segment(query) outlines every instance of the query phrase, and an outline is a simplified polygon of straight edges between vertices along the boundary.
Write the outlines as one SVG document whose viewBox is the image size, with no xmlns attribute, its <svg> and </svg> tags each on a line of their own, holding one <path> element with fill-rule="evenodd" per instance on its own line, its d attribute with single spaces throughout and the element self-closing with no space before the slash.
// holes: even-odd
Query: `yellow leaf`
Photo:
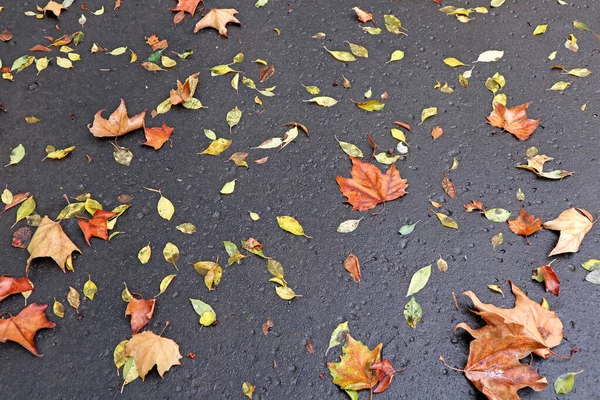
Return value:
<svg viewBox="0 0 600 400">
<path fill-rule="evenodd" d="M 157 207 L 158 212 L 161 217 L 167 220 L 171 220 L 172 216 L 174 215 L 175 209 L 173 203 L 168 199 L 161 194 L 161 196 L 158 202 Z"/>
<path fill-rule="evenodd" d="M 66 69 L 69 69 L 73 67 L 71 60 L 70 60 L 67 58 L 57 57 L 56 61 L 59 66 Z"/>
<path fill-rule="evenodd" d="M 422 123 L 427 119 L 436 115 L 438 110 L 437 111 L 437 107 L 430 107 L 422 110 L 421 119 L 421 123 Z"/>
<path fill-rule="evenodd" d="M 127 51 L 127 47 L 125 46 L 123 47 L 119 47 L 114 49 L 110 52 L 106 53 L 115 56 L 121 55 L 125 53 Z"/>
<path fill-rule="evenodd" d="M 206 154 L 214 156 L 218 156 L 219 155 L 229 147 L 232 141 L 227 139 L 221 138 L 217 138 L 219 139 L 214 140 L 205 150 L 198 154 Z"/>
<path fill-rule="evenodd" d="M 84 285 L 83 290 L 84 295 L 91 300 L 93 300 L 95 295 L 96 294 L 98 289 L 96 284 L 92 281 L 90 275 L 89 278 Z"/>
<path fill-rule="evenodd" d="M 171 264 L 177 269 L 178 269 L 176 262 L 178 261 L 180 254 L 178 247 L 174 244 L 170 242 L 168 242 L 165 246 L 163 250 L 163 255 L 166 261 Z"/>
<path fill-rule="evenodd" d="M 166 277 L 161 281 L 159 289 L 160 289 L 159 295 L 160 294 L 164 293 L 172 281 L 177 275 L 175 274 L 174 274 L 166 276 Z"/>
<path fill-rule="evenodd" d="M 349 62 L 356 61 L 356 59 L 353 54 L 350 53 L 345 51 L 331 51 L 324 47 L 326 51 L 332 55 L 336 60 L 344 62 Z"/>
<path fill-rule="evenodd" d="M 533 32 L 533 35 L 540 35 L 546 32 L 548 25 L 549 24 L 546 24 L 542 25 L 538 25 Z"/>
<path fill-rule="evenodd" d="M 277 216 L 277 220 L 280 227 L 282 229 L 295 235 L 304 236 L 308 238 L 312 238 L 312 237 L 305 235 L 303 228 L 299 222 L 294 218 L 290 216 Z"/>
<path fill-rule="evenodd" d="M 450 58 L 446 58 L 443 60 L 445 64 L 451 67 L 465 66 L 466 64 L 463 63 L 457 59 L 452 57 L 448 57 Z"/>
<path fill-rule="evenodd" d="M 456 222 L 450 217 L 442 213 L 438 213 L 432 210 L 436 215 L 443 226 L 454 229 L 458 229 L 458 226 Z"/>
<path fill-rule="evenodd" d="M 151 251 L 150 242 L 149 244 L 142 248 L 138 253 L 138 258 L 141 263 L 144 264 L 148 263 L 151 257 Z"/>
<path fill-rule="evenodd" d="M 231 194 L 234 192 L 235 188 L 235 184 L 236 180 L 235 179 L 231 181 L 226 183 L 225 183 L 220 192 L 222 194 Z"/>
<path fill-rule="evenodd" d="M 558 91 L 562 91 L 568 88 L 571 84 L 570 82 L 558 81 L 560 82 L 557 82 L 550 88 L 546 90 Z"/>
</svg>

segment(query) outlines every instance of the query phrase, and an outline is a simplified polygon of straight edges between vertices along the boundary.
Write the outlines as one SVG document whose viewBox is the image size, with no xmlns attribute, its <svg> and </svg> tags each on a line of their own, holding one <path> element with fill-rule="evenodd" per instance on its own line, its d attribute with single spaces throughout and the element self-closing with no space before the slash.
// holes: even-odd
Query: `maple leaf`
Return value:
<svg viewBox="0 0 600 400">
<path fill-rule="evenodd" d="M 59 222 L 55 222 L 45 216 L 42 220 L 39 226 L 35 232 L 27 249 L 30 255 L 27 261 L 26 273 L 28 273 L 32 260 L 41 257 L 49 257 L 53 259 L 66 274 L 66 269 L 73 270 L 72 263 L 72 252 L 75 251 L 81 253 L 80 249 L 70 240 L 63 230 Z"/>
<path fill-rule="evenodd" d="M 361 279 L 361 273 L 359 261 L 357 256 L 351 253 L 349 254 L 344 263 L 345 270 L 349 273 L 353 280 L 359 284 Z"/>
<path fill-rule="evenodd" d="M 544 346 L 532 338 L 522 335 L 523 327 L 517 328 L 515 332 L 511 332 L 506 325 L 498 325 L 486 330 L 484 335 L 478 337 L 470 343 L 470 354 L 464 370 L 466 377 L 483 393 L 491 400 L 519 400 L 517 391 L 528 386 L 537 391 L 543 390 L 547 385 L 547 380 L 536 372 L 530 365 L 520 363 L 519 360 L 527 356 L 533 351 L 540 350 Z"/>
<path fill-rule="evenodd" d="M 179 361 L 182 357 L 179 351 L 179 345 L 171 339 L 157 335 L 150 331 L 146 331 L 134 335 L 127 343 L 125 347 L 125 356 L 134 358 L 137 370 L 143 382 L 148 372 L 156 365 L 158 372 L 161 377 L 174 365 L 182 365 Z"/>
<path fill-rule="evenodd" d="M 517 137 L 520 140 L 526 140 L 532 134 L 539 124 L 540 118 L 536 120 L 528 119 L 526 112 L 531 102 L 527 102 L 515 107 L 507 108 L 502 104 L 494 101 L 494 109 L 489 116 L 486 116 L 489 124 L 495 127 L 501 128 Z"/>
<path fill-rule="evenodd" d="M 147 128 L 145 125 L 143 126 L 146 139 L 146 141 L 142 144 L 152 147 L 156 150 L 160 149 L 164 144 L 170 137 L 174 130 L 174 128 L 168 126 L 163 122 L 161 127 L 157 127 Z"/>
<path fill-rule="evenodd" d="M 153 51 L 156 51 L 162 49 L 166 49 L 168 46 L 168 42 L 166 39 L 160 40 L 159 39 L 157 35 L 153 34 L 147 39 L 146 43 L 151 46 Z"/>
<path fill-rule="evenodd" d="M 518 217 L 513 220 L 508 220 L 509 227 L 511 231 L 518 235 L 528 236 L 540 230 L 542 226 L 541 227 L 542 218 L 540 217 L 536 219 L 533 215 L 530 215 L 525 212 L 524 208 L 522 206 Z"/>
<path fill-rule="evenodd" d="M 476 210 L 483 212 L 485 212 L 482 202 L 478 201 L 472 200 L 472 202 L 464 205 L 465 209 L 465 212 L 472 212 Z"/>
<path fill-rule="evenodd" d="M 131 315 L 131 319 L 130 323 L 133 335 L 137 334 L 149 322 L 153 315 L 156 299 L 149 299 L 147 300 L 142 297 L 141 299 L 133 298 L 133 296 L 126 309 L 125 316 Z"/>
<path fill-rule="evenodd" d="M 548 161 L 553 160 L 553 158 L 542 154 L 537 155 L 529 158 L 526 165 L 517 165 L 516 168 L 526 169 L 533 172 L 537 175 L 549 179 L 561 179 L 567 176 L 573 175 L 573 173 L 565 170 L 555 170 L 547 172 L 544 172 L 544 164 Z"/>
<path fill-rule="evenodd" d="M 241 24 L 240 21 L 233 15 L 238 13 L 238 11 L 234 9 L 220 9 L 214 8 L 209 11 L 195 26 L 194 33 L 195 33 L 202 29 L 210 27 L 218 30 L 220 35 L 227 37 L 227 32 L 226 23 L 234 23 Z"/>
<path fill-rule="evenodd" d="M 31 283 L 27 277 L 15 278 L 8 275 L 0 276 L 0 301 L 4 300 L 9 296 L 13 294 L 20 293 L 28 291 L 33 290 Z"/>
<path fill-rule="evenodd" d="M 351 204 L 354 210 L 365 211 L 373 208 L 380 203 L 396 199 L 406 194 L 407 180 L 402 179 L 394 164 L 383 175 L 377 167 L 370 163 L 363 162 L 354 157 L 350 157 L 353 165 L 351 172 L 352 178 L 345 178 L 340 176 L 336 176 L 336 180 L 343 195 L 348 198 L 347 202 Z"/>
<path fill-rule="evenodd" d="M 45 328 L 54 328 L 56 324 L 46 319 L 45 311 L 48 305 L 33 303 L 21 310 L 18 315 L 0 319 L 0 342 L 4 343 L 8 340 L 13 341 L 18 343 L 35 355 L 39 357 L 34 341 L 34 337 L 38 330 Z"/>
<path fill-rule="evenodd" d="M 61 4 L 54 1 L 50 0 L 44 7 L 42 10 L 42 13 L 45 14 L 49 11 L 53 13 L 56 17 L 60 17 L 62 10 L 68 9 Z"/>
<path fill-rule="evenodd" d="M 104 119 L 102 116 L 103 109 L 98 111 L 95 116 L 93 124 L 88 124 L 88 128 L 95 137 L 118 137 L 134 130 L 142 128 L 146 111 L 144 111 L 132 117 L 128 117 L 127 109 L 124 101 L 122 98 L 120 105 L 110 116 L 108 120 Z"/>
<path fill-rule="evenodd" d="M 593 225 L 593 218 L 591 214 L 585 210 L 580 208 L 571 208 L 564 211 L 556 219 L 544 223 L 543 227 L 547 229 L 560 231 L 559 241 L 549 255 L 550 256 L 571 252 L 577 252 L 583 239 Z"/>
<path fill-rule="evenodd" d="M 512 291 L 515 296 L 515 307 L 511 309 L 500 308 L 490 304 L 482 303 L 473 292 L 469 291 L 463 293 L 471 299 L 477 309 L 476 313 L 486 321 L 488 325 L 478 329 L 474 330 L 464 323 L 459 324 L 455 327 L 467 330 L 473 337 L 478 338 L 485 336 L 488 331 L 505 324 L 511 331 L 516 332 L 522 327 L 522 335 L 535 340 L 543 346 L 533 352 L 541 357 L 546 358 L 551 354 L 549 349 L 558 345 L 563 339 L 563 325 L 555 312 L 546 309 L 526 296 L 515 284 L 511 282 Z"/>
<path fill-rule="evenodd" d="M 178 4 L 173 8 L 169 9 L 172 11 L 179 12 L 183 11 L 189 13 L 193 16 L 198 6 L 202 1 L 203 0 L 178 0 Z"/>
<path fill-rule="evenodd" d="M 99 209 L 94 212 L 93 218 L 88 220 L 84 219 L 79 219 L 78 224 L 83 232 L 88 246 L 91 246 L 90 239 L 92 237 L 97 237 L 102 239 L 106 241 L 108 240 L 108 235 L 107 220 L 112 217 L 118 215 L 118 213 Z"/>
<path fill-rule="evenodd" d="M 354 10 L 356 14 L 359 21 L 363 23 L 366 23 L 372 20 L 372 13 L 367 12 L 363 10 L 358 7 L 355 7 L 351 10 Z"/>
<path fill-rule="evenodd" d="M 389 385 L 396 374 L 397 371 L 393 368 L 391 361 L 388 359 L 384 359 L 383 361 L 375 363 L 371 365 L 370 370 L 374 370 L 377 375 L 379 382 L 378 386 L 375 388 L 374 393 L 380 393 L 386 390 Z"/>
<path fill-rule="evenodd" d="M 382 344 L 377 345 L 372 351 L 367 346 L 356 340 L 350 335 L 346 333 L 346 342 L 342 349 L 342 354 L 338 363 L 328 362 L 327 364 L 334 383 L 344 390 L 353 390 L 372 389 L 378 381 L 377 375 L 369 368 L 375 364 L 380 362 Z"/>
<path fill-rule="evenodd" d="M 199 81 L 198 78 L 199 73 L 195 73 L 187 78 L 183 85 L 178 79 L 177 84 L 177 89 L 172 89 L 170 94 L 171 104 L 175 105 L 187 102 L 192 99 L 194 95 Z"/>
</svg>

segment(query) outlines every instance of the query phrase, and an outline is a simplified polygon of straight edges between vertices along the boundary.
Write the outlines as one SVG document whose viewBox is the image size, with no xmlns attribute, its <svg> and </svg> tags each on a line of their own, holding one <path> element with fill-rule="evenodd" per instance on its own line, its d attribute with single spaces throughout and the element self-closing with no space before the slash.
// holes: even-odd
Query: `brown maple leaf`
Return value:
<svg viewBox="0 0 600 400">
<path fill-rule="evenodd" d="M 47 319 L 45 313 L 47 306 L 46 304 L 41 304 L 33 303 L 26 307 L 16 316 L 12 316 L 0 319 L 0 342 L 4 343 L 9 340 L 20 344 L 33 354 L 39 357 L 34 341 L 34 337 L 38 330 L 45 328 L 54 328 L 55 324 Z"/>
<path fill-rule="evenodd" d="M 146 331 L 135 335 L 127 342 L 125 349 L 125 356 L 134 358 L 137 369 L 140 376 L 143 381 L 150 370 L 156 365 L 158 372 L 161 377 L 174 365 L 182 365 L 179 361 L 182 357 L 179 351 L 179 345 L 171 339 L 157 335 L 150 331 Z"/>
<path fill-rule="evenodd" d="M 373 393 L 380 393 L 386 390 L 389 385 L 397 372 L 393 367 L 391 362 L 389 359 L 385 359 L 380 362 L 375 363 L 371 365 L 370 370 L 374 370 L 377 375 L 379 382 L 378 386 L 374 389 Z"/>
<path fill-rule="evenodd" d="M 511 282 L 512 291 L 515 296 L 515 307 L 511 309 L 500 308 L 490 304 L 482 303 L 473 292 L 469 291 L 463 293 L 471 299 L 477 309 L 476 313 L 486 321 L 488 325 L 478 329 L 474 330 L 464 323 L 459 324 L 455 327 L 467 330 L 473 337 L 477 338 L 485 336 L 488 330 L 492 330 L 501 325 L 505 325 L 513 332 L 518 332 L 523 326 L 522 335 L 537 341 L 542 347 L 535 350 L 534 353 L 541 357 L 546 358 L 551 354 L 550 348 L 557 346 L 563 339 L 563 325 L 555 312 L 546 309 L 526 296 L 515 284 Z"/>
<path fill-rule="evenodd" d="M 27 249 L 30 255 L 27 261 L 26 273 L 28 273 L 32 260 L 41 257 L 49 257 L 53 259 L 66 274 L 66 269 L 73 270 L 72 261 L 72 255 L 73 251 L 81 252 L 79 248 L 70 240 L 63 230 L 59 222 L 55 222 L 45 216 L 35 232 Z"/>
<path fill-rule="evenodd" d="M 132 297 L 131 301 L 128 304 L 126 309 L 125 316 L 131 316 L 131 320 L 130 323 L 133 335 L 137 334 L 142 328 L 148 324 L 153 315 L 156 299 L 154 298 L 146 300 L 142 295 L 140 299 Z"/>
<path fill-rule="evenodd" d="M 50 0 L 42 10 L 42 13 L 45 14 L 49 11 L 53 13 L 56 17 L 60 17 L 62 10 L 68 9 L 61 4 L 54 1 Z"/>
<path fill-rule="evenodd" d="M 527 214 L 524 209 L 522 206 L 518 217 L 513 220 L 508 220 L 509 227 L 515 234 L 524 236 L 528 236 L 538 231 L 542 228 L 542 217 L 536 218 L 532 215 Z"/>
<path fill-rule="evenodd" d="M 354 210 L 365 211 L 373 208 L 380 203 L 396 199 L 406 194 L 407 180 L 402 179 L 394 164 L 389 168 L 384 175 L 377 167 L 370 163 L 362 162 L 358 158 L 350 157 L 353 165 L 351 172 L 352 178 L 345 178 L 340 176 L 336 176 L 336 180 L 343 195 L 348 198 L 347 202 L 351 204 Z"/>
<path fill-rule="evenodd" d="M 28 291 L 33 290 L 33 286 L 27 277 L 15 278 L 8 275 L 0 276 L 0 301 L 4 300 L 9 296 L 13 294 L 20 293 Z"/>
<path fill-rule="evenodd" d="M 102 116 L 103 109 L 98 111 L 95 116 L 93 124 L 88 124 L 88 128 L 95 137 L 118 137 L 134 130 L 142 128 L 146 111 L 144 111 L 132 117 L 128 117 L 127 109 L 124 101 L 122 98 L 120 105 L 110 116 L 108 120 L 104 119 Z"/>
<path fill-rule="evenodd" d="M 151 46 L 153 51 L 156 51 L 162 49 L 166 49 L 168 46 L 168 42 L 166 39 L 160 40 L 159 39 L 157 35 L 153 34 L 153 35 L 149 36 L 146 42 L 147 44 Z"/>
<path fill-rule="evenodd" d="M 349 254 L 344 263 L 344 268 L 350 275 L 354 281 L 360 285 L 361 275 L 361 271 L 359 261 L 357 256 L 351 253 Z"/>
<path fill-rule="evenodd" d="M 160 149 L 164 144 L 170 137 L 174 130 L 174 128 L 168 126 L 163 122 L 161 127 L 157 127 L 147 128 L 145 125 L 143 126 L 146 139 L 146 141 L 142 144 L 152 147 L 156 150 Z"/>
<path fill-rule="evenodd" d="M 479 211 L 483 212 L 486 210 L 484 210 L 482 202 L 478 201 L 472 200 L 472 202 L 464 205 L 465 209 L 465 212 L 472 212 L 476 210 Z"/>
<path fill-rule="evenodd" d="M 577 252 L 583 239 L 593 226 L 593 218 L 591 214 L 585 210 L 580 208 L 571 208 L 562 212 L 559 217 L 551 221 L 546 222 L 542 225 L 545 229 L 556 230 L 560 231 L 559 241 L 549 255 L 550 256 L 571 252 Z"/>
<path fill-rule="evenodd" d="M 172 11 L 179 12 L 186 12 L 192 15 L 192 18 L 198 6 L 202 1 L 203 0 L 178 0 L 178 4 L 173 8 L 169 9 Z"/>
<path fill-rule="evenodd" d="M 334 383 L 344 390 L 360 390 L 367 389 L 371 390 L 378 383 L 378 376 L 369 368 L 373 365 L 380 362 L 382 345 L 381 343 L 371 350 L 365 345 L 359 341 L 355 340 L 351 335 L 346 334 L 346 342 L 342 349 L 342 354 L 338 363 L 328 362 L 327 364 Z"/>
<path fill-rule="evenodd" d="M 527 109 L 532 102 L 527 102 L 515 107 L 507 108 L 502 104 L 494 101 L 494 109 L 489 116 L 486 116 L 489 124 L 502 129 L 512 134 L 521 140 L 526 140 L 532 134 L 539 124 L 540 118 L 536 120 L 527 118 Z"/>
<path fill-rule="evenodd" d="M 92 219 L 81 219 L 77 222 L 79 226 L 83 232 L 88 246 L 92 246 L 90 242 L 91 237 L 95 237 L 100 238 L 106 241 L 108 240 L 108 228 L 107 223 L 108 219 L 119 214 L 111 211 L 99 210 L 101 209 L 95 211 Z"/>
<path fill-rule="evenodd" d="M 234 9 L 220 9 L 214 8 L 209 11 L 196 25 L 194 31 L 195 34 L 200 30 L 206 28 L 213 28 L 218 30 L 220 35 L 227 37 L 227 29 L 226 27 L 227 23 L 234 23 L 241 24 L 240 21 L 233 15 L 238 13 L 238 11 Z"/>
<path fill-rule="evenodd" d="M 528 158 L 527 165 L 517 165 L 516 168 L 526 169 L 534 173 L 538 176 L 543 177 L 549 179 L 561 179 L 567 176 L 572 176 L 574 173 L 564 170 L 555 170 L 547 172 L 544 172 L 544 164 L 548 161 L 553 160 L 553 158 L 546 155 L 541 154 L 537 154 L 535 157 Z"/>
<path fill-rule="evenodd" d="M 523 326 L 517 327 L 516 332 L 510 331 L 506 325 L 499 325 L 486 330 L 484 335 L 479 336 L 470 343 L 470 354 L 464 372 L 467 378 L 490 400 L 516 400 L 520 398 L 517 391 L 528 386 L 537 391 L 543 390 L 547 385 L 547 380 L 536 372 L 530 365 L 520 363 L 519 360 L 527 356 L 532 352 L 545 347 L 533 338 L 522 335 Z"/>
<path fill-rule="evenodd" d="M 199 81 L 198 78 L 199 73 L 195 73 L 187 78 L 183 84 L 178 80 L 177 83 L 177 89 L 172 89 L 170 94 L 171 104 L 175 105 L 187 102 L 192 99 L 194 95 Z"/>
<path fill-rule="evenodd" d="M 356 14 L 359 21 L 363 23 L 366 23 L 372 20 L 372 13 L 366 12 L 358 7 L 355 7 L 351 10 L 354 10 Z"/>
</svg>

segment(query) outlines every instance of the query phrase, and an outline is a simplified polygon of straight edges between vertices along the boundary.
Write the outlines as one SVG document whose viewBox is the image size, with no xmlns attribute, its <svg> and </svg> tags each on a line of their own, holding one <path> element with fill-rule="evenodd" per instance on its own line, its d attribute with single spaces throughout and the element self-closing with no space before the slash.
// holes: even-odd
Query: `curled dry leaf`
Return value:
<svg viewBox="0 0 600 400">
<path fill-rule="evenodd" d="M 537 281 L 544 282 L 546 292 L 550 292 L 556 296 L 559 296 L 560 288 L 560 282 L 556 273 L 550 265 L 546 265 L 535 269 L 532 272 L 532 279 Z"/>
<path fill-rule="evenodd" d="M 25 292 L 33 290 L 33 286 L 27 277 L 14 278 L 8 275 L 0 276 L 0 302 L 5 299 L 9 296 L 13 294 Z"/>
<path fill-rule="evenodd" d="M 478 211 L 485 212 L 482 202 L 477 201 L 473 200 L 471 203 L 467 204 L 464 205 L 465 209 L 465 212 L 471 212 L 476 210 Z"/>
<path fill-rule="evenodd" d="M 527 110 L 531 102 L 527 102 L 515 107 L 507 108 L 502 104 L 494 101 L 494 109 L 487 118 L 489 124 L 502 129 L 514 135 L 520 140 L 527 140 L 535 130 L 539 124 L 540 118 L 536 119 L 537 120 L 527 118 Z"/>
<path fill-rule="evenodd" d="M 269 318 L 263 325 L 262 328 L 262 332 L 265 336 L 270 332 L 274 325 L 273 321 Z"/>
<path fill-rule="evenodd" d="M 178 12 L 185 12 L 189 13 L 193 17 L 196 10 L 199 4 L 203 0 L 178 0 L 178 3 L 174 8 L 170 8 L 171 11 Z"/>
<path fill-rule="evenodd" d="M 91 246 L 90 241 L 90 237 L 96 237 L 108 241 L 108 227 L 107 223 L 109 218 L 116 216 L 118 213 L 99 209 L 94 212 L 93 218 L 89 220 L 81 219 L 77 222 L 79 226 L 83 232 L 88 246 Z"/>
<path fill-rule="evenodd" d="M 172 89 L 170 92 L 170 98 L 172 105 L 175 105 L 185 103 L 191 100 L 195 93 L 197 86 L 199 82 L 198 75 L 200 74 L 196 73 L 191 75 L 187 78 L 183 84 L 178 80 L 177 83 L 177 89 Z"/>
<path fill-rule="evenodd" d="M 373 208 L 380 203 L 393 200 L 405 195 L 407 186 L 407 179 L 402 179 L 395 165 L 392 165 L 384 175 L 377 167 L 370 163 L 363 162 L 354 157 L 350 157 L 353 165 L 351 172 L 352 178 L 345 178 L 340 176 L 336 176 L 336 180 L 343 195 L 347 197 L 354 210 L 365 211 Z"/>
<path fill-rule="evenodd" d="M 442 183 L 442 187 L 445 192 L 451 199 L 455 198 L 457 193 L 456 190 L 455 186 L 445 173 L 444 172 L 444 177 Z"/>
<path fill-rule="evenodd" d="M 196 33 L 200 30 L 206 28 L 213 28 L 219 31 L 219 34 L 227 38 L 227 29 L 226 27 L 227 23 L 234 23 L 241 24 L 240 22 L 234 15 L 238 13 L 238 11 L 234 9 L 220 9 L 214 8 L 209 11 L 195 26 L 194 33 Z"/>
<path fill-rule="evenodd" d="M 437 139 L 442 136 L 444 132 L 442 128 L 439 126 L 437 126 L 433 128 L 431 134 L 434 140 Z"/>
<path fill-rule="evenodd" d="M 95 116 L 93 124 L 88 124 L 88 128 L 95 137 L 118 137 L 134 130 L 142 128 L 146 111 L 144 111 L 130 118 L 128 115 L 125 102 L 122 98 L 120 105 L 110 116 L 108 120 L 104 119 L 102 115 L 103 110 L 98 111 Z"/>
<path fill-rule="evenodd" d="M 363 10 L 358 7 L 354 7 L 352 10 L 356 13 L 358 20 L 363 23 L 366 23 L 372 20 L 372 13 L 367 12 Z"/>
<path fill-rule="evenodd" d="M 351 253 L 349 254 L 344 263 L 344 268 L 350 275 L 354 281 L 360 285 L 361 275 L 361 271 L 359 261 L 357 256 Z"/>
<path fill-rule="evenodd" d="M 396 374 L 397 371 L 393 367 L 391 362 L 389 359 L 385 359 L 380 362 L 375 363 L 371 365 L 370 370 L 376 371 L 375 372 L 379 381 L 378 386 L 374 389 L 373 393 L 380 393 L 386 390 L 389 385 Z"/>
<path fill-rule="evenodd" d="M 63 230 L 59 222 L 54 222 L 45 216 L 35 232 L 27 249 L 30 255 L 27 261 L 26 273 L 28 272 L 33 259 L 43 257 L 49 257 L 53 259 L 66 274 L 66 269 L 73 270 L 72 261 L 72 255 L 73 251 L 81 252 L 79 248 L 70 240 Z"/>
<path fill-rule="evenodd" d="M 547 172 L 544 172 L 544 164 L 548 161 L 553 160 L 553 158 L 542 154 L 537 154 L 529 158 L 528 157 L 527 165 L 520 165 L 516 166 L 517 168 L 526 169 L 533 172 L 537 175 L 549 179 L 561 179 L 567 176 L 573 175 L 573 173 L 565 170 L 555 170 Z"/>
<path fill-rule="evenodd" d="M 20 344 L 33 354 L 39 357 L 34 341 L 34 337 L 38 330 L 46 328 L 54 328 L 55 324 L 47 319 L 45 313 L 47 306 L 46 304 L 41 304 L 33 303 L 21 310 L 17 316 L 12 316 L 0 319 L 0 342 L 5 343 L 9 340 Z"/>
<path fill-rule="evenodd" d="M 153 315 L 156 299 L 152 298 L 147 300 L 142 297 L 139 299 L 132 297 L 130 302 L 128 304 L 125 312 L 125 316 L 131 316 L 131 320 L 130 323 L 133 335 L 137 334 L 149 322 Z"/>
<path fill-rule="evenodd" d="M 549 255 L 549 257 L 559 254 L 573 252 L 577 252 L 583 239 L 593 226 L 593 218 L 591 214 L 585 210 L 580 208 L 571 208 L 562 212 L 558 218 L 543 224 L 544 229 L 556 230 L 560 231 L 559 241 Z"/>
<path fill-rule="evenodd" d="M 536 218 L 532 215 L 527 214 L 522 206 L 518 217 L 513 220 L 508 220 L 509 227 L 511 231 L 518 235 L 527 236 L 532 234 L 536 232 L 542 228 L 542 217 Z"/>
</svg>

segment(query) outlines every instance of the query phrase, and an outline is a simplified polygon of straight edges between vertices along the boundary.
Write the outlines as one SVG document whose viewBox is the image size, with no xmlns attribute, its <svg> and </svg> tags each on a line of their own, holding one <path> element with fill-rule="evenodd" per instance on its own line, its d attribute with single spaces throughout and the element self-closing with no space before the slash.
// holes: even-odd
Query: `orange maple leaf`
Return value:
<svg viewBox="0 0 600 400">
<path fill-rule="evenodd" d="M 143 126 L 146 139 L 147 141 L 142 144 L 152 147 L 156 150 L 160 149 L 164 144 L 170 137 L 174 130 L 174 128 L 167 126 L 164 122 L 161 127 L 157 127 L 147 128 L 145 125 Z"/>
<path fill-rule="evenodd" d="M 183 84 L 178 80 L 177 83 L 177 89 L 172 89 L 170 92 L 170 97 L 172 105 L 176 105 L 178 104 L 185 103 L 192 99 L 194 95 L 199 81 L 197 73 L 191 75 L 187 78 Z"/>
<path fill-rule="evenodd" d="M 108 236 L 107 219 L 117 215 L 119 214 L 117 213 L 109 211 L 100 210 L 100 209 L 95 211 L 93 218 L 89 220 L 81 219 L 77 222 L 79 226 L 83 232 L 88 246 L 91 246 L 89 238 L 93 237 L 97 237 L 107 241 L 108 240 Z"/>
<path fill-rule="evenodd" d="M 344 390 L 356 390 L 371 389 L 378 383 L 378 376 L 369 368 L 373 365 L 380 362 L 382 345 L 381 343 L 371 350 L 365 345 L 348 334 L 346 334 L 346 342 L 342 349 L 342 354 L 340 357 L 340 362 L 335 363 L 331 362 L 327 364 L 334 383 Z"/>
<path fill-rule="evenodd" d="M 372 13 L 367 12 L 363 10 L 358 7 L 355 7 L 351 10 L 355 11 L 358 20 L 363 23 L 366 23 L 372 20 Z"/>
<path fill-rule="evenodd" d="M 28 291 L 33 290 L 31 283 L 27 277 L 16 278 L 6 275 L 0 276 L 0 301 L 4 300 L 4 299 L 13 294 L 20 293 Z"/>
<path fill-rule="evenodd" d="M 48 305 L 33 303 L 26 307 L 16 316 L 11 316 L 7 318 L 0 319 L 0 342 L 4 343 L 8 340 L 13 341 L 18 343 L 35 355 L 39 357 L 34 341 L 34 337 L 38 330 L 45 328 L 53 328 L 56 324 L 46 319 L 45 311 Z"/>
<path fill-rule="evenodd" d="M 193 16 L 198 6 L 202 1 L 203 0 L 178 0 L 178 4 L 173 8 L 169 9 L 172 11 L 177 12 L 181 12 L 181 11 L 189 13 Z"/>
<path fill-rule="evenodd" d="M 374 208 L 377 204 L 396 199 L 406 194 L 407 183 L 407 179 L 402 179 L 394 164 L 383 174 L 377 167 L 370 163 L 363 162 L 354 157 L 350 157 L 353 165 L 351 172 L 352 178 L 345 178 L 340 176 L 336 176 L 336 180 L 343 195 L 348 198 L 347 202 L 351 204 L 354 210 L 365 211 Z"/>
<path fill-rule="evenodd" d="M 539 124 L 540 118 L 536 120 L 527 118 L 527 109 L 532 102 L 527 102 L 517 106 L 509 108 L 498 102 L 494 102 L 494 109 L 487 118 L 489 124 L 502 129 L 512 134 L 521 140 L 526 140 L 532 134 Z"/>
<path fill-rule="evenodd" d="M 141 299 L 132 298 L 128 305 L 126 309 L 125 316 L 131 315 L 131 319 L 130 323 L 132 331 L 132 334 L 136 334 L 149 322 L 153 315 L 156 299 L 150 299 L 146 300 L 141 295 Z"/>
<path fill-rule="evenodd" d="M 206 28 L 213 28 L 218 30 L 220 35 L 227 37 L 227 29 L 226 27 L 227 23 L 234 23 L 241 24 L 240 21 L 233 15 L 238 13 L 238 11 L 234 9 L 220 9 L 214 8 L 209 11 L 196 25 L 194 31 L 195 34 L 200 30 Z"/>
<path fill-rule="evenodd" d="M 527 214 L 524 209 L 524 207 L 521 207 L 520 214 L 516 219 L 508 221 L 509 227 L 515 234 L 524 236 L 528 236 L 538 231 L 542 228 L 541 221 L 542 223 L 542 217 L 536 218 L 532 215 Z"/>
<path fill-rule="evenodd" d="M 118 137 L 134 130 L 142 128 L 146 111 L 144 111 L 132 117 L 128 117 L 127 109 L 124 101 L 122 98 L 120 105 L 110 116 L 108 120 L 104 119 L 102 115 L 103 110 L 99 110 L 95 115 L 93 124 L 88 124 L 88 128 L 95 137 Z"/>
</svg>

